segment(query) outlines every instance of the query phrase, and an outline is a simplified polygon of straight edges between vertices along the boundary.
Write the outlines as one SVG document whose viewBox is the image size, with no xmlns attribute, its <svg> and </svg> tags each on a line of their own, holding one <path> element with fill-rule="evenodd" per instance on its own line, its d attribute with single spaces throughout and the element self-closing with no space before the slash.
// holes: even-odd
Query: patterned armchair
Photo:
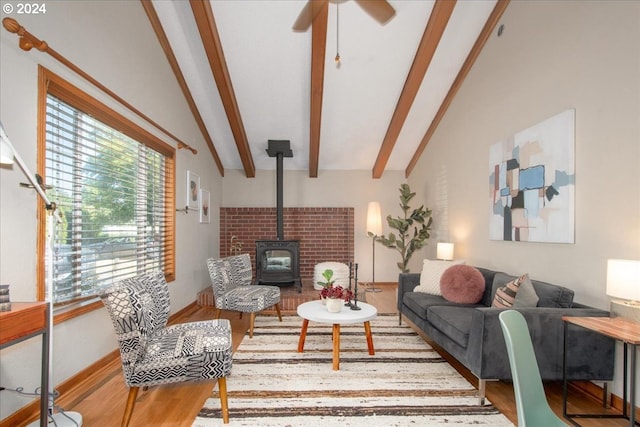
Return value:
<svg viewBox="0 0 640 427">
<path fill-rule="evenodd" d="M 232 340 L 230 322 L 226 320 L 216 320 L 191 322 L 167 326 L 170 306 L 168 287 L 162 272 L 157 272 L 123 280 L 103 290 L 100 295 L 114 325 L 120 350 L 122 366 L 125 382 L 130 389 L 121 426 L 128 426 L 134 408 L 139 387 L 189 381 L 207 380 L 217 378 L 219 388 L 223 422 L 228 423 L 229 418 L 226 385 L 226 377 L 232 370 Z"/>
<path fill-rule="evenodd" d="M 252 267 L 249 254 L 242 254 L 220 259 L 211 258 L 206 261 L 211 279 L 217 312 L 216 317 L 220 318 L 221 310 L 236 311 L 243 313 L 251 313 L 250 324 L 250 338 L 254 337 L 253 333 L 256 313 L 274 305 L 280 321 L 282 320 L 279 304 L 280 300 L 280 290 L 278 286 L 252 285 Z"/>
</svg>

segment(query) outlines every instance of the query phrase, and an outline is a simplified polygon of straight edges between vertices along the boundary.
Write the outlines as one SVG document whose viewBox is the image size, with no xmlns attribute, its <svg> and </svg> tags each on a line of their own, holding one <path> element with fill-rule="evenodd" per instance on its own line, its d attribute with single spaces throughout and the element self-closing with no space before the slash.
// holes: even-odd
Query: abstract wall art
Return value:
<svg viewBox="0 0 640 427">
<path fill-rule="evenodd" d="M 575 110 L 571 109 L 563 112 L 491 146 L 489 179 L 490 183 L 490 227 L 489 234 L 491 240 L 561 243 L 574 243 L 575 167 Z"/>
</svg>

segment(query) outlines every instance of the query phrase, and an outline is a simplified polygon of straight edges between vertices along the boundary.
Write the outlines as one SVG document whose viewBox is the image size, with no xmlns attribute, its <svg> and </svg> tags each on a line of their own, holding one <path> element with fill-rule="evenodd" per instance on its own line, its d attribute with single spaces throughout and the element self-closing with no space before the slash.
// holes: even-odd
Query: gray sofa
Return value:
<svg viewBox="0 0 640 427">
<path fill-rule="evenodd" d="M 511 373 L 507 352 L 498 316 L 503 309 L 490 307 L 496 290 L 517 277 L 478 267 L 485 280 L 485 291 L 481 301 L 476 304 L 462 304 L 450 302 L 439 296 L 413 291 L 420 282 L 420 273 L 399 274 L 397 305 L 401 323 L 403 315 L 424 332 L 428 338 L 455 358 L 478 378 L 480 402 L 484 404 L 486 380 L 511 380 Z M 531 280 L 539 299 L 537 307 L 517 308 L 527 320 L 542 379 L 547 380 L 562 380 L 564 331 L 562 316 L 609 316 L 608 312 L 579 304 L 573 301 L 574 292 L 564 287 Z M 593 380 L 612 381 L 614 373 L 614 340 L 576 326 L 570 326 L 568 330 L 567 375 L 568 380 Z"/>
</svg>

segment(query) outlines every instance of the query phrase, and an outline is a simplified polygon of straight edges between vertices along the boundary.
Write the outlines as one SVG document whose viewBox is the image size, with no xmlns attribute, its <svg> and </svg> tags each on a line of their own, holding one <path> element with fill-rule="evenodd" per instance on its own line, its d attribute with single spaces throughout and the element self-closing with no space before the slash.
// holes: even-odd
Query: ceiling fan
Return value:
<svg viewBox="0 0 640 427">
<path fill-rule="evenodd" d="M 305 32 L 310 26 L 323 5 L 328 2 L 335 3 L 341 3 L 347 0 L 308 0 L 293 26 L 293 30 L 299 32 Z M 394 8 L 389 4 L 387 0 L 355 0 L 361 8 L 377 21 L 382 24 L 388 22 L 395 14 Z"/>
</svg>

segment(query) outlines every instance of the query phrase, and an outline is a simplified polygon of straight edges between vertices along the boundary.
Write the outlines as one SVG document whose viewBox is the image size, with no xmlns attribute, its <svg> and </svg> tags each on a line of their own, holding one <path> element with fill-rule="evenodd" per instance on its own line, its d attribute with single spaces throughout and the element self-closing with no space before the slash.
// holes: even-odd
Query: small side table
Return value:
<svg viewBox="0 0 640 427">
<path fill-rule="evenodd" d="M 636 361 L 637 347 L 640 343 L 640 323 L 632 321 L 619 317 L 612 318 L 608 317 L 579 317 L 563 316 L 564 326 L 563 376 L 563 416 L 575 424 L 572 418 L 624 418 L 629 420 L 632 427 L 636 425 L 635 417 L 636 383 Z M 624 347 L 623 364 L 623 415 L 611 414 L 567 414 L 567 394 L 568 388 L 566 374 L 567 332 L 569 324 L 577 325 L 622 342 Z M 627 385 L 629 377 L 629 401 L 631 409 L 627 415 Z M 629 349 L 631 358 L 630 369 L 628 365 L 628 357 Z"/>
<path fill-rule="evenodd" d="M 41 334 L 42 338 L 41 382 L 40 421 L 40 427 L 47 427 L 48 423 L 49 357 L 49 313 L 50 307 L 48 302 L 12 302 L 12 309 L 9 311 L 0 312 L 0 349 L 4 348 Z"/>
<path fill-rule="evenodd" d="M 340 334 L 340 325 L 347 324 L 364 323 L 364 328 L 369 354 L 374 355 L 375 353 L 370 325 L 370 321 L 376 318 L 377 314 L 377 310 L 374 306 L 359 301 L 358 305 L 362 310 L 351 310 L 347 307 L 343 307 L 341 311 L 337 313 L 330 313 L 319 299 L 301 304 L 297 309 L 298 314 L 303 320 L 297 352 L 301 353 L 304 351 L 304 347 L 307 331 L 309 321 L 333 325 L 333 370 L 339 370 Z"/>
</svg>

